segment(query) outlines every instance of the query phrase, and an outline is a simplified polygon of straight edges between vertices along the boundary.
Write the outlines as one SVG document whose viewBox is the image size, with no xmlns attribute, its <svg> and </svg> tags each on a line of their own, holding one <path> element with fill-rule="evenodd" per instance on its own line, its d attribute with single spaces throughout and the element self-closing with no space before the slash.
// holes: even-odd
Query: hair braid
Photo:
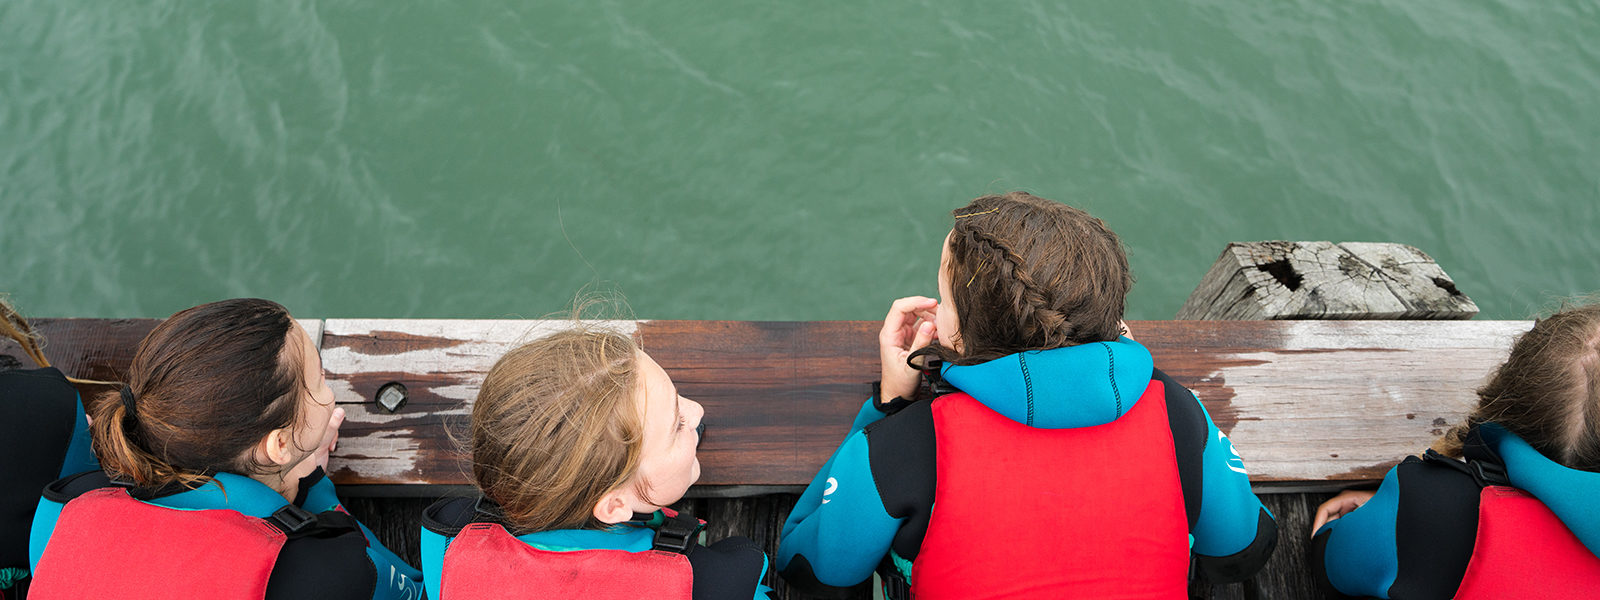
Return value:
<svg viewBox="0 0 1600 600">
<path fill-rule="evenodd" d="M 960 352 L 937 345 L 917 354 L 937 354 L 944 360 L 966 365 L 1024 351 L 1050 349 L 1079 344 L 1115 340 L 1119 335 L 1125 296 L 1132 283 L 1124 253 L 1116 236 L 1099 220 L 1078 209 L 1020 192 L 981 197 L 954 212 L 955 222 L 948 243 L 949 259 L 943 268 L 951 288 L 945 301 L 956 310 L 960 330 L 951 334 L 962 343 Z"/>
<path fill-rule="evenodd" d="M 995 269 L 992 276 L 983 276 L 983 282 L 996 287 L 995 292 L 1003 302 L 998 307 L 1014 317 L 1016 339 L 1022 343 L 1014 350 L 1054 348 L 1070 344 L 1076 327 L 1056 304 L 1059 296 L 1054 289 L 1036 283 L 1025 259 L 1011 248 L 1007 242 L 992 234 L 971 226 L 962 228 L 962 233 L 983 264 L 992 264 Z M 970 281 L 976 281 L 982 273 L 974 272 Z"/>
</svg>

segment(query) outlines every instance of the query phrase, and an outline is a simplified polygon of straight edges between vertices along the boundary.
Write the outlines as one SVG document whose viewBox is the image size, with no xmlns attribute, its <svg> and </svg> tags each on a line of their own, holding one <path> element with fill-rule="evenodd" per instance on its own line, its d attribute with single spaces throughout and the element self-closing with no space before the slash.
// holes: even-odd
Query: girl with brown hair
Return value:
<svg viewBox="0 0 1600 600">
<path fill-rule="evenodd" d="M 1377 491 L 1346 491 L 1319 506 L 1313 527 L 1312 564 L 1318 579 L 1332 594 L 1400 599 L 1457 598 L 1591 598 L 1600 588 L 1600 303 L 1568 308 L 1538 321 L 1513 344 L 1509 356 L 1478 392 L 1479 406 L 1421 456 L 1411 456 L 1389 471 Z"/>
<path fill-rule="evenodd" d="M 1099 220 L 1075 208 L 1018 192 L 979 198 L 954 212 L 954 226 L 944 240 L 937 280 L 941 298 L 909 297 L 894 301 L 879 336 L 882 378 L 874 397 L 866 401 L 848 437 L 800 498 L 784 527 L 777 563 L 785 580 L 801 588 L 854 587 L 879 571 L 886 598 L 1045 598 L 1078 597 L 1169 598 L 1183 595 L 1191 572 L 1208 583 L 1248 578 L 1266 562 L 1276 542 L 1276 524 L 1251 492 L 1242 462 L 1192 393 L 1155 368 L 1149 351 L 1125 335 L 1121 320 L 1131 277 L 1119 239 Z"/>
<path fill-rule="evenodd" d="M 50 482 L 65 476 L 99 467 L 91 453 L 87 417 L 74 383 L 102 384 L 107 383 L 70 378 L 51 365 L 41 348 L 42 339 L 4 298 L 0 296 L 0 336 L 14 341 L 37 368 L 25 369 L 21 362 L 9 355 L 0 354 L 0 457 L 6 457 L 0 463 L 0 599 L 11 600 L 23 597 L 28 586 L 28 538 L 40 491 Z"/>
<path fill-rule="evenodd" d="M 326 381 L 315 344 L 282 306 L 266 300 L 235 298 L 180 311 L 156 327 L 140 344 L 131 365 L 128 385 L 94 403 L 92 444 L 105 470 L 74 475 L 47 486 L 35 517 L 30 547 L 34 598 L 120 597 L 125 598 L 181 597 L 406 599 L 421 598 L 420 574 L 397 558 L 342 509 L 324 469 L 343 416 Z"/>
<path fill-rule="evenodd" d="M 699 404 L 680 395 L 665 371 L 627 336 L 578 324 L 510 351 L 491 368 L 472 407 L 470 447 L 475 481 L 483 496 L 441 500 L 424 512 L 421 557 L 431 590 L 446 600 L 485 598 L 651 598 L 687 600 L 767 598 L 766 557 L 751 540 L 735 536 L 705 547 L 697 541 L 702 522 L 679 515 L 666 507 L 679 500 L 700 475 L 696 454 L 703 411 Z"/>
</svg>

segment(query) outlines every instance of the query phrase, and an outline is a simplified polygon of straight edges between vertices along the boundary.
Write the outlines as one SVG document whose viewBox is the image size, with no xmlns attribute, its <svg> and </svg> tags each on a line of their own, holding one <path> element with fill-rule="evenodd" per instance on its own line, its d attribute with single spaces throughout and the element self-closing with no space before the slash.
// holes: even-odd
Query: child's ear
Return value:
<svg viewBox="0 0 1600 600">
<path fill-rule="evenodd" d="M 609 524 L 619 524 L 632 519 L 634 513 L 625 490 L 620 489 L 609 492 L 598 501 L 594 507 L 593 516 L 599 521 Z"/>
<path fill-rule="evenodd" d="M 292 448 L 293 440 L 291 428 L 286 427 L 274 430 L 262 438 L 255 448 L 255 452 L 258 458 L 265 458 L 267 462 L 281 466 L 289 465 L 295 458 L 295 453 Z"/>
</svg>

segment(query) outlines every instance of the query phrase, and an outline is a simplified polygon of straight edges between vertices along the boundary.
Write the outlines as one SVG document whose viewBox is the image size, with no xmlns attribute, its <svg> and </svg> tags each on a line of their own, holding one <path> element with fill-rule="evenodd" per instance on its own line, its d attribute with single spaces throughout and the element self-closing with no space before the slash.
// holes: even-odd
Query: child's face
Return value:
<svg viewBox="0 0 1600 600">
<path fill-rule="evenodd" d="M 295 450 L 306 454 L 285 473 L 285 480 L 293 481 L 310 474 L 318 466 L 317 461 L 309 459 L 321 445 L 328 433 L 332 414 L 336 407 L 333 393 L 326 380 L 321 358 L 308 334 L 296 322 L 289 334 L 291 339 L 285 351 L 299 351 L 304 381 L 310 394 L 301 396 L 301 416 L 297 421 L 294 432 Z"/>
<path fill-rule="evenodd" d="M 641 350 L 637 356 L 640 388 L 635 397 L 643 403 L 644 428 L 639 469 L 636 476 L 645 483 L 643 497 L 634 499 L 640 504 L 633 507 L 634 512 L 647 513 L 681 498 L 700 475 L 700 466 L 696 456 L 699 435 L 696 431 L 705 412 L 699 404 L 680 395 L 665 371 Z"/>
<path fill-rule="evenodd" d="M 962 349 L 957 333 L 959 324 L 952 298 L 952 290 L 949 271 L 951 257 L 950 240 L 954 230 L 946 237 L 942 247 L 940 265 L 938 271 L 938 288 L 940 297 L 935 313 L 935 328 L 939 342 L 942 346 L 959 351 Z"/>
</svg>

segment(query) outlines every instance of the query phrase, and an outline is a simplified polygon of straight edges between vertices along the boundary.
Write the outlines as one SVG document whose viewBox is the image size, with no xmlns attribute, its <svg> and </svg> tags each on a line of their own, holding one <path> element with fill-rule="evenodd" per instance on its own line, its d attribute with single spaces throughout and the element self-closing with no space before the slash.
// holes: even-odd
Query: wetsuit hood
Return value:
<svg viewBox="0 0 1600 600">
<path fill-rule="evenodd" d="M 1489 423 L 1479 427 L 1478 432 L 1485 446 L 1503 460 L 1511 484 L 1534 495 L 1572 531 L 1592 554 L 1600 557 L 1600 512 L 1595 511 L 1596 499 L 1600 497 L 1600 473 L 1571 469 L 1547 458 L 1526 442 L 1497 424 Z"/>
<path fill-rule="evenodd" d="M 945 380 L 993 410 L 1017 422 L 1042 429 L 1061 429 L 1096 426 L 1115 421 L 1133 407 L 1151 381 L 1154 362 L 1148 350 L 1129 338 L 1124 337 L 1112 342 L 1100 342 L 1047 350 L 1022 352 L 974 365 L 961 366 L 946 364 L 941 371 Z"/>
</svg>

